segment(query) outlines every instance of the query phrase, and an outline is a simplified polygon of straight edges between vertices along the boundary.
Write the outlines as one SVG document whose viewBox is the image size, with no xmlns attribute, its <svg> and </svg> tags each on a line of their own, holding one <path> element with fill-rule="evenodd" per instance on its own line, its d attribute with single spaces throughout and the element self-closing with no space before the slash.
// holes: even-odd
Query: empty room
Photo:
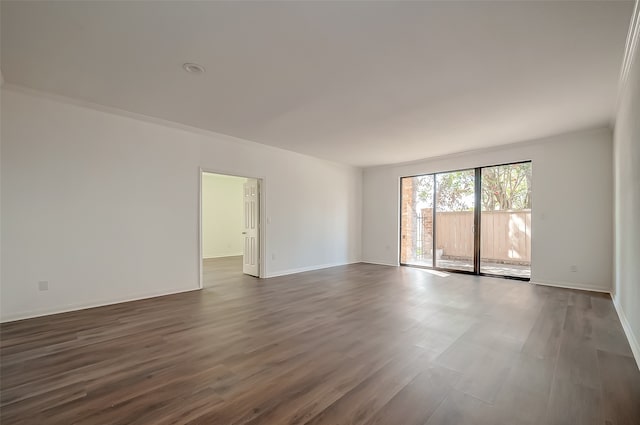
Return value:
<svg viewBox="0 0 640 425">
<path fill-rule="evenodd" d="M 640 1 L 382 1 L 0 0 L 0 424 L 5 425 L 156 425 L 320 425 L 640 425 Z"/>
</svg>

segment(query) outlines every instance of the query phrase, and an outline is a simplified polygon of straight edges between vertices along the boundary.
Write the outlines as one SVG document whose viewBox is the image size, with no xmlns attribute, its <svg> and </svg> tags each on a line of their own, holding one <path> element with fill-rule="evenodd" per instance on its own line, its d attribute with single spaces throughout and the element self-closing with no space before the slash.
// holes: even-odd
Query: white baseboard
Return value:
<svg viewBox="0 0 640 425">
<path fill-rule="evenodd" d="M 579 290 L 606 293 L 611 294 L 611 288 L 605 288 L 583 285 L 576 284 L 564 282 L 552 281 L 531 280 L 532 285 L 533 284 L 554 287 Z"/>
<path fill-rule="evenodd" d="M 47 309 L 33 310 L 10 314 L 0 317 L 0 323 L 6 323 L 14 321 L 27 319 L 75 311 L 104 306 L 145 299 L 199 290 L 203 288 L 196 287 L 194 288 L 170 291 L 163 291 L 145 294 L 124 298 L 104 300 L 81 304 L 70 305 Z M 274 277 L 333 267 L 358 263 L 361 261 L 357 260 L 356 261 L 318 265 L 275 272 L 267 275 L 266 277 Z"/>
<path fill-rule="evenodd" d="M 10 314 L 1 318 L 0 319 L 0 323 L 6 323 L 21 320 L 69 312 L 93 308 L 116 304 L 140 300 L 194 291 L 201 289 L 199 288 L 192 288 L 190 289 L 186 289 L 174 291 L 165 291 L 153 293 L 122 299 L 114 299 L 99 301 L 83 304 L 69 305 L 57 308 L 33 310 Z"/>
<path fill-rule="evenodd" d="M 629 343 L 638 368 L 640 369 L 640 345 L 633 332 L 631 327 L 621 306 L 617 300 L 617 297 L 613 296 L 613 303 L 619 318 L 624 330 L 626 336 Z"/>
<path fill-rule="evenodd" d="M 345 262 L 324 264 L 292 269 L 290 269 L 268 273 L 267 273 L 265 277 L 268 278 L 276 277 L 294 274 L 317 270 L 347 265 L 352 264 L 360 263 L 361 261 L 357 260 L 355 261 Z"/>
<path fill-rule="evenodd" d="M 634 358 L 639 369 L 640 369 L 640 344 L 636 338 L 621 306 L 612 292 L 608 289 L 590 287 L 558 282 L 540 281 L 530 282 L 532 283 L 547 286 L 590 291 L 597 292 L 608 293 L 611 295 L 612 301 L 632 351 Z"/>
<path fill-rule="evenodd" d="M 217 256 L 209 257 L 203 257 L 203 260 L 212 259 L 227 258 L 238 257 L 242 257 L 243 255 L 243 253 L 238 253 L 240 254 L 233 254 Z"/>
<path fill-rule="evenodd" d="M 397 264 L 394 264 L 382 262 L 368 261 L 364 260 L 361 262 L 367 264 L 380 265 L 394 267 L 399 267 L 400 265 L 396 263 Z"/>
</svg>

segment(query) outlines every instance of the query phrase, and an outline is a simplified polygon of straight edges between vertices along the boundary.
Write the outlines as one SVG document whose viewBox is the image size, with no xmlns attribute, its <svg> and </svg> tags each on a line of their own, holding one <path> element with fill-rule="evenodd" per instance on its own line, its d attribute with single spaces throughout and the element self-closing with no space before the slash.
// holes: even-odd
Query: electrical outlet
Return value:
<svg viewBox="0 0 640 425">
<path fill-rule="evenodd" d="M 38 284 L 38 290 L 41 291 L 48 291 L 49 287 L 49 282 L 47 281 L 39 281 Z"/>
<path fill-rule="evenodd" d="M 274 254 L 272 254 L 271 257 L 272 260 L 275 260 L 276 259 L 276 255 Z"/>
<path fill-rule="evenodd" d="M 577 266 L 575 265 L 571 265 L 570 267 L 570 271 L 573 272 L 577 272 Z"/>
</svg>

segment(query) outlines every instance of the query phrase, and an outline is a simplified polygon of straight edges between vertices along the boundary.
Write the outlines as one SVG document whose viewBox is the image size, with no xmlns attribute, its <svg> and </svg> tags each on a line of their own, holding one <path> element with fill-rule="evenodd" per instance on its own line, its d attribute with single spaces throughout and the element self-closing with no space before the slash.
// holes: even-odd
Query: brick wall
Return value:
<svg viewBox="0 0 640 425">
<path fill-rule="evenodd" d="M 416 236 L 415 221 L 416 212 L 415 212 L 413 203 L 415 187 L 412 178 L 404 178 L 402 181 L 402 190 L 401 197 L 402 201 L 401 210 L 401 260 L 400 258 L 401 263 L 405 263 L 410 262 L 415 257 L 414 248 L 414 241 Z"/>
</svg>

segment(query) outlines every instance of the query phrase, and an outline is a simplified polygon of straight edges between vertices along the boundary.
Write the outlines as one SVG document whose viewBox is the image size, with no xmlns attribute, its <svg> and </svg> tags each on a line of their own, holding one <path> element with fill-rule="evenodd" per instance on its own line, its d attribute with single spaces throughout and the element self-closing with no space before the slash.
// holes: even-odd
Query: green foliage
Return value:
<svg viewBox="0 0 640 425">
<path fill-rule="evenodd" d="M 532 170 L 531 163 L 521 163 L 502 166 L 482 168 L 482 210 L 487 211 L 517 209 L 531 209 L 531 180 Z M 436 203 L 439 211 L 467 211 L 473 209 L 475 175 L 474 170 L 464 170 L 434 175 L 417 176 L 415 180 L 416 199 L 428 208 L 433 207 L 434 179 L 436 191 Z"/>
<path fill-rule="evenodd" d="M 473 209 L 474 191 L 474 170 L 465 170 L 439 174 L 435 175 L 436 199 L 436 203 L 439 210 L 446 211 L 464 211 Z M 427 207 L 432 207 L 433 203 L 433 197 L 434 175 L 423 176 L 417 177 L 417 195 L 418 200 L 427 204 Z"/>
<path fill-rule="evenodd" d="M 532 170 L 531 163 L 523 163 L 509 165 L 485 168 L 482 171 L 482 206 L 485 211 L 531 209 L 531 184 Z"/>
</svg>

